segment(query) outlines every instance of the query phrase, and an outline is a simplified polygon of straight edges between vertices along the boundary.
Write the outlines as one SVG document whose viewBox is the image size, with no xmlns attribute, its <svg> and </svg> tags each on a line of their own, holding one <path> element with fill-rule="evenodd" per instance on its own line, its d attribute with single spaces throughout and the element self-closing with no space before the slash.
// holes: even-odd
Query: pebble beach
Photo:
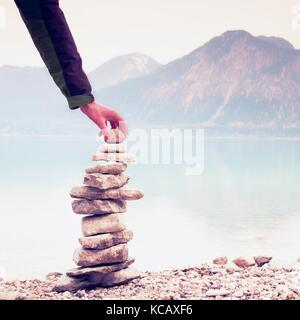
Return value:
<svg viewBox="0 0 300 320">
<path fill-rule="evenodd" d="M 253 265 L 246 267 L 239 267 L 234 264 L 219 265 L 211 264 L 205 264 L 195 267 L 180 269 L 166 270 L 158 272 L 141 272 L 141 277 L 123 285 L 107 288 L 99 288 L 81 290 L 74 292 L 67 291 L 59 293 L 54 292 L 55 284 L 62 275 L 56 272 L 48 274 L 45 280 L 0 281 L 0 300 L 142 300 L 146 299 L 153 300 L 267 300 L 300 300 L 300 263 L 288 267 L 281 267 L 270 264 L 264 264 L 263 266 Z"/>
</svg>

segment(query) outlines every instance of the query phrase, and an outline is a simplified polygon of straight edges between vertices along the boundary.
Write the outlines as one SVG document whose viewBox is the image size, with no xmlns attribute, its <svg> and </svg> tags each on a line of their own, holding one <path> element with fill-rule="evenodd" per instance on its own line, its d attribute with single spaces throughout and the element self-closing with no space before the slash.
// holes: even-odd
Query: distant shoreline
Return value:
<svg viewBox="0 0 300 320">
<path fill-rule="evenodd" d="M 0 134 L 0 138 L 12 137 L 31 138 L 95 138 L 95 136 L 91 135 L 79 135 L 57 134 L 58 135 L 54 134 Z"/>
<path fill-rule="evenodd" d="M 211 140 L 267 140 L 289 140 L 300 141 L 300 136 L 287 136 L 265 135 L 228 135 L 204 135 L 204 139 Z M 84 139 L 95 139 L 95 135 L 73 134 L 0 134 L 0 138 L 68 138 L 73 139 L 77 138 Z"/>
</svg>

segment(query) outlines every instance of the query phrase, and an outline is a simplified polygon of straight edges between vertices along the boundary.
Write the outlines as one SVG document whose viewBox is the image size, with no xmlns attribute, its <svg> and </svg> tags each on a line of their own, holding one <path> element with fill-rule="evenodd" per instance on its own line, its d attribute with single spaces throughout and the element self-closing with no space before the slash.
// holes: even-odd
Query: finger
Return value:
<svg viewBox="0 0 300 320">
<path fill-rule="evenodd" d="M 109 131 L 112 127 L 111 126 L 111 122 L 108 120 L 106 120 L 106 126 Z"/>
<path fill-rule="evenodd" d="M 122 131 L 125 136 L 125 138 L 128 134 L 128 127 L 125 121 L 117 112 L 113 112 L 113 113 L 109 119 L 111 126 L 112 129 L 114 129 L 118 128 Z"/>
<path fill-rule="evenodd" d="M 104 136 L 104 140 L 107 141 L 109 138 L 109 130 L 105 121 L 103 120 L 102 120 L 97 123 L 97 124 L 100 129 L 100 136 L 102 135 Z"/>
<path fill-rule="evenodd" d="M 124 134 L 126 137 L 128 134 L 128 126 L 125 120 L 120 115 L 116 113 L 115 116 L 115 120 L 117 121 L 118 127 Z"/>
<path fill-rule="evenodd" d="M 113 129 L 117 129 L 118 127 L 118 121 L 117 121 L 113 119 L 109 120 L 112 130 Z"/>
</svg>

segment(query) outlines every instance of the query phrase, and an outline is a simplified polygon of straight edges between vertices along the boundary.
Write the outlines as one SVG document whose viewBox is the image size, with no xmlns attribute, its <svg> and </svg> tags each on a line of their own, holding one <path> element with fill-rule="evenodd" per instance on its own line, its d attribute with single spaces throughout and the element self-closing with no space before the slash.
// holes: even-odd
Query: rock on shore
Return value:
<svg viewBox="0 0 300 320">
<path fill-rule="evenodd" d="M 48 276 L 48 280 L 33 280 L 0 282 L 0 299 L 14 300 L 18 299 L 27 300 L 32 299 L 69 300 L 136 299 L 156 299 L 179 300 L 193 299 L 198 300 L 251 300 L 255 299 L 268 300 L 300 300 L 300 266 L 290 267 L 276 267 L 266 264 L 262 267 L 254 266 L 244 268 L 203 264 L 197 267 L 162 271 L 158 272 L 145 272 L 141 274 L 141 278 L 135 279 L 125 285 L 107 288 L 99 288 L 88 290 L 79 289 L 73 293 L 68 291 L 59 293 L 53 291 L 54 286 L 65 277 L 58 273 L 53 273 Z M 136 275 L 134 269 L 127 270 L 126 276 L 121 272 L 116 271 L 114 279 L 105 279 L 112 286 L 115 279 L 120 284 L 121 277 L 128 278 Z M 99 272 L 96 277 L 101 277 L 101 267 L 97 267 Z M 91 268 L 87 268 L 84 272 L 90 272 Z M 121 266 L 114 266 L 118 269 Z M 75 282 L 77 286 L 79 282 Z"/>
<path fill-rule="evenodd" d="M 129 180 L 129 176 L 125 175 L 127 174 L 122 173 L 118 175 L 104 174 L 100 174 L 94 173 L 96 174 L 87 174 L 84 179 L 84 184 L 87 186 L 98 188 L 98 189 L 103 190 L 122 187 L 126 184 L 127 184 Z"/>
<path fill-rule="evenodd" d="M 112 233 L 122 231 L 126 229 L 124 222 L 124 218 L 122 214 L 120 213 L 114 213 L 116 214 L 111 214 L 100 216 L 102 215 L 96 216 L 88 216 L 83 218 L 82 221 L 82 233 L 84 237 L 105 233 Z"/>
<path fill-rule="evenodd" d="M 125 188 L 119 188 L 103 190 L 98 189 L 94 187 L 91 187 L 83 186 L 81 187 L 76 187 L 72 188 L 71 192 L 71 196 L 74 198 L 80 199 L 95 200 L 118 199 L 125 200 L 138 200 L 142 198 L 144 193 L 138 190 L 137 190 Z"/>
<path fill-rule="evenodd" d="M 129 176 L 125 174 L 127 163 L 134 161 L 134 156 L 128 154 L 124 143 L 125 135 L 120 129 L 112 129 L 105 139 L 106 143 L 101 145 L 93 157 L 93 161 L 97 161 L 95 166 L 86 169 L 83 184 L 72 188 L 70 194 L 73 199 L 72 204 L 73 213 L 86 216 L 81 219 L 82 236 L 79 240 L 80 248 L 76 249 L 73 255 L 73 261 L 80 268 L 68 270 L 65 275 L 58 280 L 54 288 L 57 292 L 68 291 L 75 291 L 95 287 L 105 287 L 123 284 L 140 277 L 139 271 L 131 266 L 135 259 L 129 258 L 127 243 L 133 238 L 133 232 L 127 229 L 123 217 L 127 209 L 127 200 L 140 200 L 144 195 L 142 191 L 125 187 L 129 181 Z"/>
<path fill-rule="evenodd" d="M 101 163 L 96 163 L 98 164 L 94 166 L 86 169 L 86 174 L 96 174 L 94 173 L 103 174 L 107 174 L 118 175 L 125 171 L 127 167 L 127 164 L 118 162 L 103 162 Z"/>
<path fill-rule="evenodd" d="M 118 263 L 126 261 L 128 258 L 128 249 L 126 244 L 120 244 L 106 249 L 96 250 L 91 250 L 79 248 L 74 252 L 73 260 L 78 266 L 85 267 L 104 265 Z"/>
<path fill-rule="evenodd" d="M 124 230 L 122 231 L 113 233 L 103 234 L 99 234 L 94 236 L 84 237 L 80 237 L 79 241 L 81 245 L 84 249 L 103 249 L 111 247 L 120 244 L 129 242 L 133 237 L 133 232 L 129 230 Z"/>
<path fill-rule="evenodd" d="M 122 200 L 91 200 L 82 199 L 78 200 L 74 200 L 72 203 L 73 212 L 78 214 L 91 215 L 98 215 L 110 213 L 118 213 L 125 212 L 126 210 L 126 202 Z"/>
</svg>

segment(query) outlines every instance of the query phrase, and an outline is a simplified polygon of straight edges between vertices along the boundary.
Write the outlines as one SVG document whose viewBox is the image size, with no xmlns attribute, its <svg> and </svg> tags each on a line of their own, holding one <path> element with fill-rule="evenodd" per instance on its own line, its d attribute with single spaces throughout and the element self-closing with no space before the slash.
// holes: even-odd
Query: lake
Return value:
<svg viewBox="0 0 300 320">
<path fill-rule="evenodd" d="M 201 175 L 187 176 L 183 165 L 161 165 L 139 164 L 130 166 L 128 172 L 131 177 L 130 186 L 142 189 L 146 197 L 139 201 L 128 203 L 128 212 L 126 216 L 129 228 L 134 231 L 134 238 L 129 245 L 130 255 L 136 258 L 136 266 L 143 270 L 160 270 L 172 267 L 179 267 L 197 265 L 220 255 L 226 255 L 230 258 L 240 255 L 247 256 L 262 254 L 271 255 L 278 261 L 290 262 L 300 257 L 299 245 L 300 241 L 300 141 L 296 139 L 240 138 L 206 138 L 204 142 L 204 170 Z M 85 168 L 92 165 L 90 158 L 100 143 L 91 138 L 34 137 L 4 137 L 0 138 L 0 215 L 0 275 L 5 276 L 9 279 L 20 278 L 41 277 L 52 271 L 63 271 L 73 266 L 72 255 L 78 244 L 77 240 L 80 235 L 80 217 L 72 213 L 69 192 L 73 186 L 81 185 Z"/>
</svg>

